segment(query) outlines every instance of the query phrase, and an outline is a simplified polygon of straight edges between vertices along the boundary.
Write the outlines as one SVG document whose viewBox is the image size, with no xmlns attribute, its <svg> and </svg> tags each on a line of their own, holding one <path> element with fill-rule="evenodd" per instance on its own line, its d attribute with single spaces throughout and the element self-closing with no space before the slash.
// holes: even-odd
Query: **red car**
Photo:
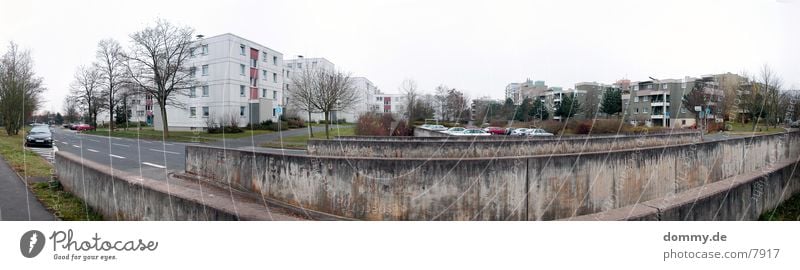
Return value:
<svg viewBox="0 0 800 270">
<path fill-rule="evenodd" d="M 77 124 L 75 130 L 80 132 L 81 131 L 94 130 L 95 128 L 88 124 Z"/>
<path fill-rule="evenodd" d="M 505 128 L 495 127 L 488 127 L 483 130 L 490 133 L 493 135 L 504 135 L 506 134 L 506 130 Z"/>
</svg>

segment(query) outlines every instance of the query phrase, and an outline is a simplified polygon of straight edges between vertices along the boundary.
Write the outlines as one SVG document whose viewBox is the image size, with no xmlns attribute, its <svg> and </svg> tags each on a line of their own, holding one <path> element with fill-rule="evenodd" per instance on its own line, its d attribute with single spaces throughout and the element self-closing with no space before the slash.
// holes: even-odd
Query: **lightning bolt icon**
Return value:
<svg viewBox="0 0 800 270">
<path fill-rule="evenodd" d="M 29 244 L 29 253 L 32 252 L 33 249 L 36 243 L 38 242 L 37 235 L 35 232 L 34 234 L 32 234 Z"/>
</svg>

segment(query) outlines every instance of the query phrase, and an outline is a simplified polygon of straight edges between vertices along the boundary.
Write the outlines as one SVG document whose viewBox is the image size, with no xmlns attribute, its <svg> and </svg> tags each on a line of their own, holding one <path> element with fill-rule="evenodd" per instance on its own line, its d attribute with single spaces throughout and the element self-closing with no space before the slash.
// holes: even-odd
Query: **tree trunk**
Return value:
<svg viewBox="0 0 800 270">
<path fill-rule="evenodd" d="M 112 100 L 112 98 L 109 98 L 109 115 L 110 119 L 109 124 L 109 131 L 112 132 L 114 131 L 114 126 L 115 122 L 114 115 L 114 108 Z"/>
<path fill-rule="evenodd" d="M 168 124 L 167 119 L 167 115 L 165 106 L 161 105 L 163 106 L 160 106 L 160 110 L 162 118 L 162 123 L 163 131 L 162 131 L 164 138 L 168 138 L 169 136 Z"/>
<path fill-rule="evenodd" d="M 308 110 L 308 119 L 309 125 L 308 123 L 309 133 L 309 138 L 313 138 L 313 128 L 311 124 L 310 124 L 312 120 L 311 119 L 311 110 Z"/>
<path fill-rule="evenodd" d="M 324 112 L 325 124 L 325 133 L 326 139 L 329 139 L 329 121 L 330 123 L 329 116 L 329 112 L 325 111 L 327 112 Z"/>
</svg>

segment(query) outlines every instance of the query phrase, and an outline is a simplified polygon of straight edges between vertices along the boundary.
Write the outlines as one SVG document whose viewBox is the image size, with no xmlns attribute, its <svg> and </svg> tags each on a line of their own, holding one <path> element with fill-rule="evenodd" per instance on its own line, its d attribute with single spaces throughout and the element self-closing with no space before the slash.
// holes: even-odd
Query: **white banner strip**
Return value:
<svg viewBox="0 0 800 270">
<path fill-rule="evenodd" d="M 544 267 L 572 269 L 588 268 L 655 269 L 718 269 L 796 269 L 800 246 L 797 222 L 93 222 L 0 222 L 0 257 L 3 269 L 160 269 L 175 267 L 183 269 L 241 269 L 255 267 L 262 269 L 533 269 Z"/>
</svg>

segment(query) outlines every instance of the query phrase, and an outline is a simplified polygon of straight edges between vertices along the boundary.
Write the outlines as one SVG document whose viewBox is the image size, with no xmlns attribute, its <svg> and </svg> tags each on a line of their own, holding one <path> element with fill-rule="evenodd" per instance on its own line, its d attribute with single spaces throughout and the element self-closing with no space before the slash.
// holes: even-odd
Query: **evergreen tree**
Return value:
<svg viewBox="0 0 800 270">
<path fill-rule="evenodd" d="M 533 103 L 529 112 L 529 114 L 533 119 L 534 120 L 545 120 L 549 119 L 549 112 L 544 103 L 540 100 L 536 98 L 533 102 Z"/>
<path fill-rule="evenodd" d="M 604 95 L 601 104 L 600 111 L 608 115 L 613 115 L 622 112 L 622 100 L 621 91 L 618 89 L 609 89 Z"/>
<path fill-rule="evenodd" d="M 581 111 L 581 105 L 575 94 L 564 95 L 560 104 L 556 110 L 554 114 L 560 117 L 565 120 L 572 117 Z"/>
</svg>

